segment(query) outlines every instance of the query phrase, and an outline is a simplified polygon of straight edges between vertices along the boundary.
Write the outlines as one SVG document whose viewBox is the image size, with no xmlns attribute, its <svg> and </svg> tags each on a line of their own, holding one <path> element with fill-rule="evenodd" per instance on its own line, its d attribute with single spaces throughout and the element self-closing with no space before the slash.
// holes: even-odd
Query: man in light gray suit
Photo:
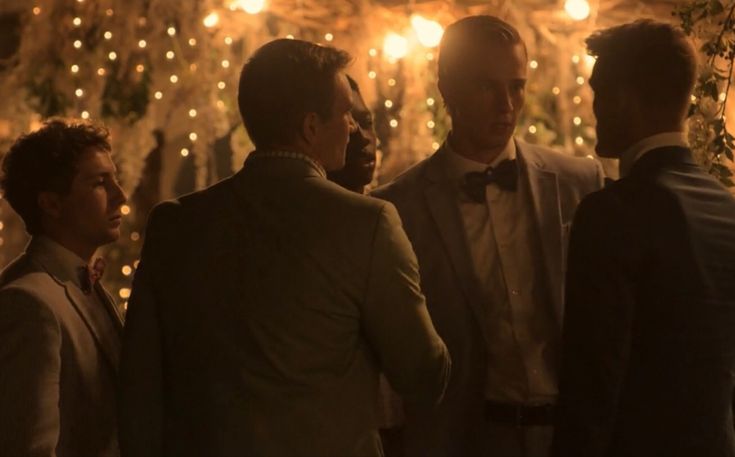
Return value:
<svg viewBox="0 0 735 457">
<path fill-rule="evenodd" d="M 126 199 L 117 181 L 106 130 L 88 124 L 53 120 L 37 131 L 22 137 L 11 147 L 3 162 L 2 188 L 6 199 L 23 220 L 32 239 L 24 253 L 0 273 L 0 456 L 119 456 L 116 422 L 116 377 L 121 343 L 122 321 L 111 298 L 99 283 L 101 259 L 89 266 L 98 247 L 117 240 L 120 234 L 121 208 Z"/>
<path fill-rule="evenodd" d="M 524 100 L 527 60 L 525 44 L 512 26 L 492 16 L 474 16 L 461 19 L 446 29 L 439 51 L 439 88 L 452 120 L 452 130 L 441 149 L 374 194 L 395 203 L 418 258 L 428 310 L 453 359 L 453 374 L 442 404 L 432 412 L 408 406 L 405 435 L 407 455 L 468 456 L 548 456 L 551 439 L 554 405 L 557 395 L 557 377 L 561 330 L 564 263 L 568 228 L 580 198 L 602 186 L 602 170 L 594 160 L 570 157 L 514 139 L 512 135 Z"/>
<path fill-rule="evenodd" d="M 346 145 L 353 126 L 351 92 L 343 70 L 350 57 L 342 51 L 299 40 L 280 39 L 262 46 L 243 67 L 238 100 L 244 123 L 256 147 L 237 174 L 205 190 L 158 206 L 151 215 L 139 269 L 135 277 L 125 332 L 122 362 L 120 432 L 122 455 L 188 455 L 377 456 L 382 454 L 377 427 L 378 377 L 380 370 L 409 401 L 431 405 L 440 399 L 448 379 L 449 359 L 446 347 L 433 328 L 420 288 L 416 259 L 392 204 L 355 193 L 327 180 L 325 170 L 336 170 L 344 166 Z"/>
</svg>

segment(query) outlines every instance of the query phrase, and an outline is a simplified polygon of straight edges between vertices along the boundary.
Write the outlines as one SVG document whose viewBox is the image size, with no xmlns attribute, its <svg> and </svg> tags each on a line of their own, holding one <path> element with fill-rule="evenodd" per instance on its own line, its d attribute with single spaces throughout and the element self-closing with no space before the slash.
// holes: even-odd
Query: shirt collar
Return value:
<svg viewBox="0 0 735 457">
<path fill-rule="evenodd" d="M 483 171 L 490 167 L 494 167 L 505 160 L 511 160 L 515 159 L 517 154 L 515 141 L 511 138 L 508 142 L 505 147 L 490 164 L 475 161 L 461 155 L 452 148 L 449 137 L 444 143 L 444 147 L 447 152 L 447 158 L 451 177 L 456 178 L 462 178 L 466 173 L 471 172 Z"/>
<path fill-rule="evenodd" d="M 325 169 L 321 164 L 311 157 L 303 153 L 299 152 L 283 150 L 258 150 L 251 152 L 251 156 L 259 158 L 283 158 L 301 160 L 312 166 L 318 173 L 321 177 L 326 178 L 327 176 Z"/>
<path fill-rule="evenodd" d="M 46 236 L 41 235 L 33 238 L 31 245 L 30 250 L 41 255 L 43 258 L 44 267 L 52 274 L 62 281 L 71 281 L 77 286 L 81 288 L 80 269 L 88 266 L 84 260 L 74 253 L 57 242 Z"/>
<path fill-rule="evenodd" d="M 620 162 L 620 176 L 624 177 L 628 175 L 634 164 L 637 161 L 644 155 L 650 151 L 659 148 L 667 146 L 674 146 L 689 147 L 685 132 L 678 131 L 661 133 L 646 137 L 629 148 L 621 155 Z"/>
</svg>

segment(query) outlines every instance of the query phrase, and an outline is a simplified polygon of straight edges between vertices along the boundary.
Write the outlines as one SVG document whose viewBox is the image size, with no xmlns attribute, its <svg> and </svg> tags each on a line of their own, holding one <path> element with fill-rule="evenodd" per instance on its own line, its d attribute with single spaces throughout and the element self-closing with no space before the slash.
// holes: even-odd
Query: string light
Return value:
<svg viewBox="0 0 735 457">
<path fill-rule="evenodd" d="M 163 97 L 163 93 L 160 91 L 156 91 L 154 94 L 154 98 L 158 100 L 161 100 Z"/>
<path fill-rule="evenodd" d="M 392 87 L 396 85 L 396 80 L 394 78 L 390 78 L 388 81 L 388 85 Z"/>
<path fill-rule="evenodd" d="M 580 61 L 580 56 L 575 54 L 576 55 L 573 55 L 571 59 L 574 64 L 578 64 Z"/>
<path fill-rule="evenodd" d="M 429 61 L 433 61 L 434 59 L 434 53 L 432 52 L 427 52 L 425 56 L 426 60 Z"/>
<path fill-rule="evenodd" d="M 125 276 L 130 276 L 132 273 L 132 268 L 128 265 L 124 265 L 121 269 L 122 274 Z"/>
<path fill-rule="evenodd" d="M 214 27 L 215 26 L 219 23 L 219 16 L 216 12 L 212 12 L 204 18 L 202 22 L 205 27 L 210 28 Z"/>
<path fill-rule="evenodd" d="M 559 87 L 555 86 L 552 89 L 552 93 L 555 95 L 559 95 L 561 91 Z"/>
<path fill-rule="evenodd" d="M 140 64 L 139 63 L 136 67 L 136 71 L 139 73 L 142 73 L 145 69 L 144 65 Z"/>
<path fill-rule="evenodd" d="M 435 122 L 432 120 L 430 120 L 427 122 L 427 126 L 429 129 L 433 129 L 435 126 Z"/>
<path fill-rule="evenodd" d="M 197 115 L 197 110 L 192 108 L 192 109 L 189 110 L 189 113 L 188 113 L 191 118 L 195 118 Z"/>
<path fill-rule="evenodd" d="M 225 89 L 226 87 L 226 83 L 223 81 L 219 81 L 217 85 L 217 87 L 221 90 Z"/>
<path fill-rule="evenodd" d="M 574 96 L 573 99 L 573 103 L 576 104 L 580 104 L 581 102 L 581 97 L 579 96 Z"/>
<path fill-rule="evenodd" d="M 371 79 L 375 79 L 377 76 L 376 72 L 374 71 L 369 71 L 368 73 L 368 77 Z"/>
<path fill-rule="evenodd" d="M 122 205 L 120 209 L 120 210 L 123 215 L 127 215 L 130 214 L 131 210 L 130 206 L 128 205 Z"/>
<path fill-rule="evenodd" d="M 117 59 L 117 54 L 113 51 L 111 51 L 108 55 L 109 60 L 113 61 Z"/>
<path fill-rule="evenodd" d="M 391 108 L 393 107 L 393 102 L 389 99 L 387 100 L 385 100 L 384 105 L 385 107 L 390 109 Z"/>
<path fill-rule="evenodd" d="M 591 71 L 596 62 L 596 58 L 595 57 L 588 54 L 584 55 L 584 60 L 585 66 L 588 72 Z"/>
<path fill-rule="evenodd" d="M 35 7 L 34 7 L 32 11 L 34 15 L 39 15 L 41 12 L 41 8 L 37 6 Z"/>
<path fill-rule="evenodd" d="M 73 20 L 73 24 L 75 27 L 79 27 L 82 23 L 82 19 L 79 17 L 75 17 Z"/>
<path fill-rule="evenodd" d="M 224 110 L 225 108 L 225 104 L 222 100 L 218 100 L 216 103 L 216 105 L 220 110 Z"/>
<path fill-rule="evenodd" d="M 88 111 L 87 112 L 86 110 L 81 112 L 81 118 L 87 120 L 85 119 L 89 119 L 90 115 Z"/>
<path fill-rule="evenodd" d="M 104 76 L 106 74 L 106 70 L 103 68 L 101 67 L 97 69 L 97 74 L 100 76 Z"/>
<path fill-rule="evenodd" d="M 75 40 L 73 43 L 74 48 L 79 49 L 82 47 L 82 42 L 79 40 Z"/>
<path fill-rule="evenodd" d="M 221 63 L 221 66 L 226 69 L 229 68 L 230 64 L 230 63 L 227 59 L 223 59 Z"/>
<path fill-rule="evenodd" d="M 718 98 L 720 102 L 724 102 L 726 100 L 727 96 L 728 95 L 724 92 L 721 92 Z"/>
<path fill-rule="evenodd" d="M 196 46 L 197 42 L 198 41 L 194 38 L 190 38 L 188 41 L 188 44 L 192 47 Z"/>
<path fill-rule="evenodd" d="M 335 36 L 331 33 L 326 33 L 324 36 L 325 40 L 329 42 L 333 41 L 334 37 Z"/>
<path fill-rule="evenodd" d="M 180 155 L 183 157 L 187 157 L 189 155 L 190 151 L 186 148 L 182 148 L 180 151 Z"/>
<path fill-rule="evenodd" d="M 408 52 L 408 42 L 406 38 L 402 36 L 392 32 L 385 37 L 383 50 L 386 55 L 395 59 L 400 59 L 406 56 Z"/>
<path fill-rule="evenodd" d="M 576 79 L 576 83 L 579 85 L 583 85 L 585 81 L 583 77 L 582 76 L 578 76 Z"/>
<path fill-rule="evenodd" d="M 442 26 L 437 21 L 429 20 L 419 15 L 412 15 L 410 21 L 420 43 L 427 48 L 432 48 L 438 46 L 441 40 L 444 31 Z"/>
<path fill-rule="evenodd" d="M 136 231 L 132 231 L 130 235 L 130 239 L 133 241 L 138 241 L 140 238 L 140 234 Z"/>
<path fill-rule="evenodd" d="M 257 14 L 261 12 L 265 8 L 266 4 L 265 0 L 236 0 L 230 5 L 230 9 L 234 11 L 239 8 L 249 14 Z"/>
<path fill-rule="evenodd" d="M 191 132 L 189 135 L 189 137 L 190 141 L 195 142 L 197 141 L 198 137 L 197 133 L 195 132 Z"/>
<path fill-rule="evenodd" d="M 174 74 L 172 74 L 169 79 L 171 83 L 176 84 L 178 81 L 178 76 Z"/>
<path fill-rule="evenodd" d="M 112 37 L 113 36 L 111 32 L 109 31 L 105 31 L 103 35 L 106 40 L 110 40 Z"/>
<path fill-rule="evenodd" d="M 228 36 L 227 35 L 224 39 L 225 44 L 229 46 L 230 45 L 234 42 L 233 41 L 232 37 Z"/>
<path fill-rule="evenodd" d="M 173 51 L 169 50 L 166 54 L 166 58 L 169 60 L 171 60 L 175 57 L 175 53 Z"/>
<path fill-rule="evenodd" d="M 113 16 L 114 15 L 114 11 L 111 9 L 107 9 L 106 11 L 106 15 L 109 17 Z"/>
<path fill-rule="evenodd" d="M 168 27 L 167 32 L 168 35 L 172 37 L 176 35 L 176 29 L 172 26 L 170 27 Z"/>
<path fill-rule="evenodd" d="M 197 64 L 193 63 L 189 65 L 189 68 L 192 73 L 197 71 L 198 66 L 197 68 Z"/>
<path fill-rule="evenodd" d="M 75 64 L 73 64 L 70 69 L 72 73 L 78 73 L 79 69 L 79 66 Z"/>
<path fill-rule="evenodd" d="M 374 48 L 370 48 L 368 52 L 369 56 L 373 57 L 377 56 L 377 50 Z"/>
<path fill-rule="evenodd" d="M 389 123 L 390 127 L 395 128 L 398 126 L 398 121 L 395 119 L 391 119 Z"/>
<path fill-rule="evenodd" d="M 144 40 L 139 40 L 138 45 L 141 48 L 145 48 L 147 46 L 147 42 Z"/>
<path fill-rule="evenodd" d="M 431 107 L 432 105 L 433 107 L 435 103 L 435 99 L 430 97 L 426 99 L 426 104 Z"/>
<path fill-rule="evenodd" d="M 581 117 L 577 116 L 573 118 L 573 121 L 574 125 L 578 126 L 581 125 L 582 121 Z"/>
<path fill-rule="evenodd" d="M 437 142 L 433 142 L 432 145 L 433 150 L 435 150 L 435 152 L 438 148 L 439 150 L 440 144 Z"/>
<path fill-rule="evenodd" d="M 529 133 L 534 134 L 537 132 L 537 129 L 535 125 L 532 125 L 528 127 L 528 129 Z"/>
<path fill-rule="evenodd" d="M 119 289 L 119 296 L 123 299 L 127 299 L 130 297 L 131 291 L 129 288 L 123 288 Z"/>
<path fill-rule="evenodd" d="M 580 146 L 584 144 L 584 140 L 583 137 L 579 136 L 578 135 L 575 139 L 575 143 Z"/>
<path fill-rule="evenodd" d="M 83 89 L 79 88 L 78 87 L 75 91 L 75 95 L 79 98 L 81 98 L 84 94 L 84 93 Z"/>
<path fill-rule="evenodd" d="M 294 35 L 290 34 L 286 35 L 286 38 L 289 39 L 293 40 L 295 38 Z"/>
<path fill-rule="evenodd" d="M 572 20 L 580 21 L 585 19 L 589 17 L 590 11 L 590 6 L 587 0 L 566 0 L 564 6 L 566 12 Z"/>
</svg>

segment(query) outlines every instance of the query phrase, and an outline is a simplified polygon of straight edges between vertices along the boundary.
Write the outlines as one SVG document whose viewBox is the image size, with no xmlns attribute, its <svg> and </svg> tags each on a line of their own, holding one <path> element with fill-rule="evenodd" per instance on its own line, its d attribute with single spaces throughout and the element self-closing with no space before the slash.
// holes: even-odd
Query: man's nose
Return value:
<svg viewBox="0 0 735 457">
<path fill-rule="evenodd" d="M 360 129 L 358 125 L 351 113 L 350 112 L 349 119 L 349 131 L 352 135 L 353 134 Z"/>
<path fill-rule="evenodd" d="M 505 89 L 500 90 L 498 94 L 497 103 L 498 110 L 503 113 L 512 112 L 514 108 L 514 105 L 510 90 L 507 88 L 503 88 Z"/>
</svg>

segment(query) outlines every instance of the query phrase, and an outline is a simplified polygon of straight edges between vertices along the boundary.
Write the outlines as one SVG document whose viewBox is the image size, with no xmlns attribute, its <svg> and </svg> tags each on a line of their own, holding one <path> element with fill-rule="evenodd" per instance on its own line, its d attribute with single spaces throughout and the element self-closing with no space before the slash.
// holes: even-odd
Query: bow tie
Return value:
<svg viewBox="0 0 735 457">
<path fill-rule="evenodd" d="M 91 267 L 87 266 L 83 266 L 79 267 L 79 274 L 81 289 L 86 294 L 90 294 L 94 288 L 95 285 L 103 275 L 106 264 L 103 258 L 97 258 Z"/>
<path fill-rule="evenodd" d="M 464 175 L 463 189 L 473 202 L 481 203 L 485 202 L 485 188 L 488 184 L 495 183 L 502 189 L 508 191 L 515 191 L 517 187 L 518 174 L 517 161 L 515 159 L 503 161 L 495 167 L 488 167 L 484 172 L 469 172 Z"/>
</svg>

